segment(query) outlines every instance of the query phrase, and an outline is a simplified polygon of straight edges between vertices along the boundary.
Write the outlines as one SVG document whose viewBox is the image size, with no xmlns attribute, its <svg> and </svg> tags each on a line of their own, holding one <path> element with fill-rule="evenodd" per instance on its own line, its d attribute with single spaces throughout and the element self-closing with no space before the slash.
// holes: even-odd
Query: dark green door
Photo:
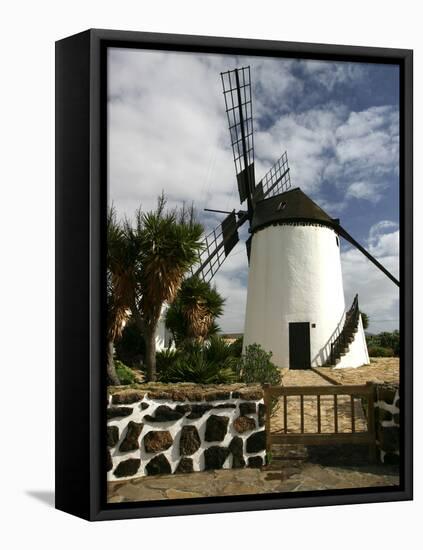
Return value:
<svg viewBox="0 0 423 550">
<path fill-rule="evenodd" d="M 297 322 L 295 323 L 289 323 L 289 355 L 290 369 L 311 369 L 310 356 L 310 323 L 306 322 Z"/>
</svg>

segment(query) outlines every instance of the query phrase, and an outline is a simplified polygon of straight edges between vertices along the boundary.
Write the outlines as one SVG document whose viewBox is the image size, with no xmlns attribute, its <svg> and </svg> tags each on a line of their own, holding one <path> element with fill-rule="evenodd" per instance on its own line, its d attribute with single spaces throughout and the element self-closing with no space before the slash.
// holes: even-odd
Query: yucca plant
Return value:
<svg viewBox="0 0 423 550">
<path fill-rule="evenodd" d="M 204 341 L 217 332 L 218 328 L 215 321 L 223 312 L 223 306 L 225 301 L 215 288 L 195 275 L 183 281 L 180 289 L 174 301 L 170 306 L 166 314 L 166 326 L 171 331 L 177 347 L 188 340 L 196 340 L 200 342 Z"/>
<path fill-rule="evenodd" d="M 107 368 L 108 382 L 115 385 L 121 383 L 115 367 L 113 355 L 115 342 L 120 338 L 126 322 L 130 314 L 130 308 L 134 301 L 135 283 L 135 275 L 134 266 L 136 255 L 136 251 L 127 240 L 121 224 L 117 221 L 115 208 L 111 207 L 108 212 L 107 223 L 107 340 Z"/>
<path fill-rule="evenodd" d="M 203 226 L 195 221 L 193 209 L 185 209 L 165 211 L 166 200 L 162 194 L 158 201 L 158 205 L 155 211 L 144 213 L 139 209 L 136 213 L 136 220 L 134 226 L 127 222 L 125 226 L 126 237 L 136 248 L 138 252 L 135 271 L 136 283 L 136 297 L 131 309 L 135 321 L 144 335 L 146 351 L 145 358 L 147 380 L 152 381 L 156 380 L 156 356 L 155 343 L 157 326 L 164 303 L 171 304 L 179 289 L 186 273 L 196 261 L 201 247 L 201 236 L 203 232 Z"/>
</svg>

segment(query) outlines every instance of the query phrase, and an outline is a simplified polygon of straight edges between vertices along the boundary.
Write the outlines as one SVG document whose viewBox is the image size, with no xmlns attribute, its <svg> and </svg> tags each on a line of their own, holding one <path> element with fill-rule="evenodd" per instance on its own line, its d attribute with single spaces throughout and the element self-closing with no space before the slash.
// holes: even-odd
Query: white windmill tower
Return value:
<svg viewBox="0 0 423 550">
<path fill-rule="evenodd" d="M 250 68 L 245 67 L 221 74 L 235 165 L 240 202 L 247 201 L 247 210 L 230 212 L 219 227 L 206 236 L 195 274 L 209 281 L 238 241 L 238 228 L 248 221 L 251 235 L 246 243 L 249 262 L 249 274 L 244 339 L 244 347 L 255 342 L 274 354 L 272 359 L 278 366 L 300 369 L 323 365 L 336 365 L 342 367 L 357 367 L 369 362 L 364 332 L 356 296 L 350 308 L 346 311 L 342 277 L 339 236 L 343 237 L 356 247 L 399 287 L 399 282 L 341 226 L 338 219 L 333 219 L 298 188 L 292 189 L 286 152 L 257 185 L 255 184 L 253 126 Z"/>
</svg>

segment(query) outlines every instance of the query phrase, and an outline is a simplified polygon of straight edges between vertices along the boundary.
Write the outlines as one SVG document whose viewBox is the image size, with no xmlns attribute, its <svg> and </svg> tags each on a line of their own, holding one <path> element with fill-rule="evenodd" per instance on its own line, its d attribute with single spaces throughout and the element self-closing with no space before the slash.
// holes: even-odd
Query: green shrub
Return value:
<svg viewBox="0 0 423 550">
<path fill-rule="evenodd" d="M 179 350 L 171 349 L 164 349 L 156 353 L 156 368 L 158 380 L 161 380 L 167 371 L 175 362 L 178 357 L 180 357 L 181 353 Z"/>
<path fill-rule="evenodd" d="M 382 332 L 378 334 L 366 335 L 366 339 L 368 348 L 370 353 L 370 349 L 379 348 L 384 348 L 389 350 L 389 356 L 399 356 L 400 352 L 400 333 L 397 329 L 392 332 Z M 376 356 L 384 357 L 387 355 L 373 355 Z"/>
<path fill-rule="evenodd" d="M 205 357 L 208 361 L 221 364 L 226 368 L 230 368 L 236 371 L 237 363 L 237 359 L 233 347 L 222 338 L 218 336 L 212 336 L 203 346 L 203 350 Z"/>
<path fill-rule="evenodd" d="M 368 353 L 370 357 L 393 357 L 394 355 L 394 351 L 393 349 L 375 345 L 368 347 Z"/>
<path fill-rule="evenodd" d="M 271 362 L 272 353 L 264 351 L 259 344 L 252 344 L 247 347 L 245 353 L 237 363 L 237 372 L 239 380 L 246 383 L 260 383 L 258 384 L 268 383 L 272 385 L 279 385 L 281 380 L 281 375 L 278 367 Z"/>
<path fill-rule="evenodd" d="M 135 376 L 133 372 L 130 368 L 120 361 L 119 360 L 115 360 L 115 366 L 117 374 L 122 385 L 126 385 L 133 384 L 135 381 Z"/>
<path fill-rule="evenodd" d="M 236 378 L 235 371 L 223 364 L 207 360 L 204 351 L 197 351 L 189 354 L 182 354 L 164 371 L 160 373 L 160 382 L 169 383 L 186 382 L 200 384 L 222 384 L 234 382 Z"/>
<path fill-rule="evenodd" d="M 178 350 L 166 350 L 156 354 L 156 363 L 158 378 L 161 382 L 168 383 L 187 382 L 192 383 L 207 384 L 230 383 L 236 380 L 236 367 L 237 359 L 231 355 L 230 345 L 226 343 L 223 339 L 216 336 L 211 338 L 209 342 L 201 343 L 194 341 L 188 341 Z"/>
<path fill-rule="evenodd" d="M 231 354 L 235 357 L 241 357 L 242 353 L 243 343 L 243 337 L 240 337 L 230 344 L 230 346 Z"/>
</svg>

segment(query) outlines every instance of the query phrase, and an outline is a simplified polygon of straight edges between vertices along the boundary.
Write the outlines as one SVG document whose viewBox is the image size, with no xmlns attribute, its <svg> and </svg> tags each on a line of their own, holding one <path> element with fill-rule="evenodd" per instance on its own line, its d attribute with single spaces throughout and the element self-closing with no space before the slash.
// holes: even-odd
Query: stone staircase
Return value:
<svg viewBox="0 0 423 550">
<path fill-rule="evenodd" d="M 346 313 L 344 325 L 341 332 L 331 344 L 331 350 L 329 358 L 323 366 L 328 367 L 334 367 L 340 362 L 342 357 L 346 355 L 358 329 L 360 314 L 358 302 L 358 293 L 354 298 L 352 305 Z"/>
</svg>

